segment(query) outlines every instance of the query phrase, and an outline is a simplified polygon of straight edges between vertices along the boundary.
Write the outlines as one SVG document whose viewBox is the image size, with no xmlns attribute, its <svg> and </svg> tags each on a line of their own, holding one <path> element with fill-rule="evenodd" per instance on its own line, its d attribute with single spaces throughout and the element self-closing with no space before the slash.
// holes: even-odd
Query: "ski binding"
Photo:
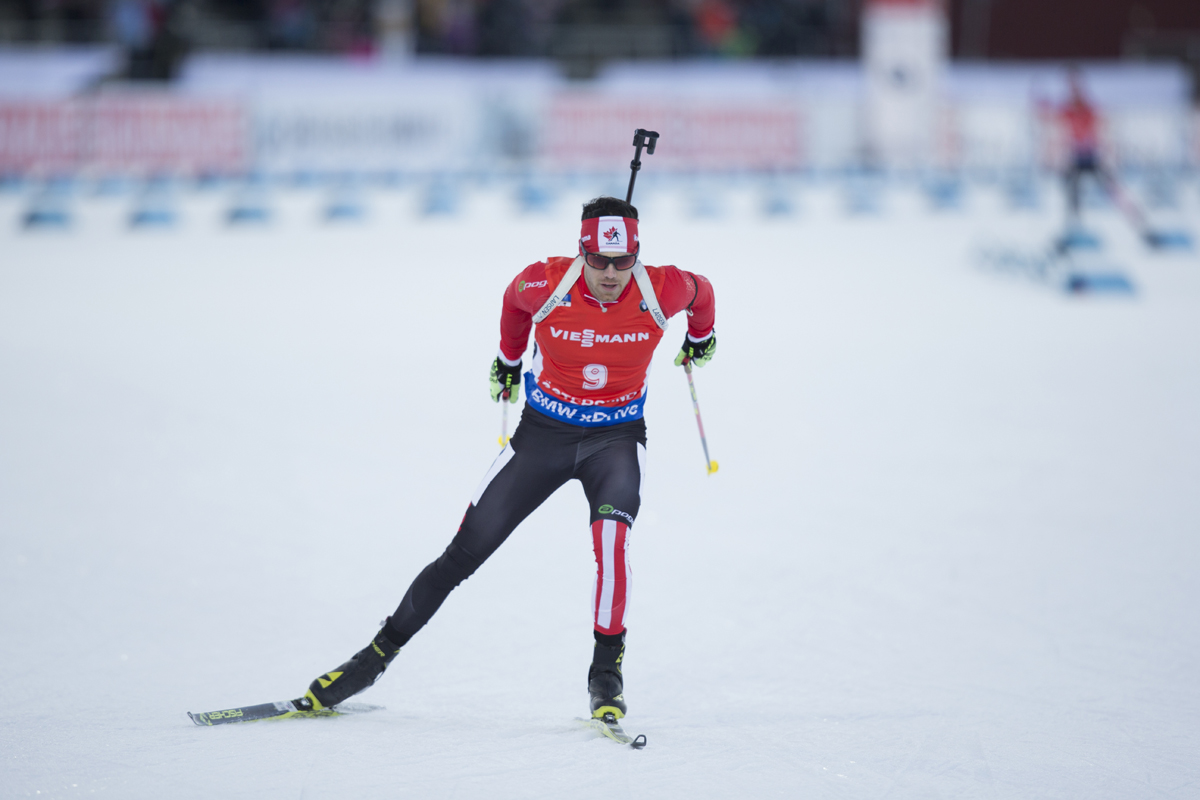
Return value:
<svg viewBox="0 0 1200 800">
<path fill-rule="evenodd" d="M 616 716 L 611 712 L 606 712 L 602 717 L 585 720 L 588 725 L 610 739 L 621 744 L 628 745 L 634 749 L 641 749 L 645 747 L 647 742 L 644 733 L 632 737 L 624 731 L 618 722 Z"/>
</svg>

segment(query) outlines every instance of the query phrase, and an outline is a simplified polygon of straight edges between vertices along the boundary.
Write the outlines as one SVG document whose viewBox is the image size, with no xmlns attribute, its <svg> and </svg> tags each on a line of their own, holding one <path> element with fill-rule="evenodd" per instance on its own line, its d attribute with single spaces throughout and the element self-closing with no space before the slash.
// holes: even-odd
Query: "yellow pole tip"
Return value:
<svg viewBox="0 0 1200 800">
<path fill-rule="evenodd" d="M 719 468 L 719 465 L 717 461 L 713 460 L 710 464 L 708 471 L 710 475 L 717 472 Z"/>
</svg>

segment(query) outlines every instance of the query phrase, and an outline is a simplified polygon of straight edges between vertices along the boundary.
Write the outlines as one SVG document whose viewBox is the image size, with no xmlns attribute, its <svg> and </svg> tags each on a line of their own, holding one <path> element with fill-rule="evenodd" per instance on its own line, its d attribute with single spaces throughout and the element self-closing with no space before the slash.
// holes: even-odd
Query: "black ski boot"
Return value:
<svg viewBox="0 0 1200 800">
<path fill-rule="evenodd" d="M 599 719 L 610 713 L 616 719 L 622 718 L 626 712 L 626 705 L 623 696 L 623 679 L 621 668 L 624 652 L 624 631 L 618 636 L 611 636 L 597 633 L 592 664 L 588 674 L 588 684 L 592 717 Z"/>
<path fill-rule="evenodd" d="M 369 645 L 357 653 L 348 661 L 313 681 L 303 699 L 310 701 L 314 710 L 332 707 L 371 686 L 383 673 L 401 649 L 385 636 L 386 626 L 374 638 Z"/>
</svg>

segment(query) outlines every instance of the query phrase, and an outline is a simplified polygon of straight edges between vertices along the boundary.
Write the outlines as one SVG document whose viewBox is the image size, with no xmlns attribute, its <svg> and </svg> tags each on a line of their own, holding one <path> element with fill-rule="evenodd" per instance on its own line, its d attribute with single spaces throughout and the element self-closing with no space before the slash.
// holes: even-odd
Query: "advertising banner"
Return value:
<svg viewBox="0 0 1200 800">
<path fill-rule="evenodd" d="M 253 149 L 256 166 L 265 170 L 382 170 L 431 171 L 464 169 L 473 165 L 480 150 L 478 101 L 469 93 L 339 97 L 334 92 L 318 96 L 289 99 L 261 99 L 253 104 Z"/>
<path fill-rule="evenodd" d="M 664 135 L 663 146 L 655 153 L 655 169 L 702 171 L 796 169 L 805 163 L 803 120 L 799 104 L 792 98 L 758 99 L 743 102 L 735 98 L 690 99 L 642 98 L 631 102 L 608 95 L 577 92 L 557 94 L 550 102 L 542 125 L 545 164 L 554 169 L 609 170 L 628 161 L 633 131 L 640 127 L 658 131 Z"/>
<path fill-rule="evenodd" d="M 863 64 L 728 65 L 712 62 L 617 66 L 587 83 L 572 83 L 547 70 L 460 62 L 392 67 L 322 60 L 207 56 L 207 69 L 170 89 L 108 88 L 58 97 L 15 92 L 15 78 L 0 82 L 0 172 L 32 174 L 99 172 L 130 174 L 367 171 L 434 172 L 620 171 L 629 162 L 633 129 L 646 128 L 662 133 L 654 169 L 679 172 L 782 171 L 863 166 L 930 168 L 1060 166 L 1064 143 L 1051 111 L 1065 100 L 1065 65 L 946 65 L 944 10 L 932 0 L 871 0 L 864 16 Z M 1190 105 L 1191 79 L 1178 65 L 1088 65 L 1081 71 L 1100 118 L 1102 154 L 1115 165 L 1200 163 L 1200 125 Z M 33 70 L 40 61 L 22 62 L 0 59 L 0 70 Z"/>
<path fill-rule="evenodd" d="M 85 117 L 89 130 L 88 140 L 81 148 L 85 166 L 102 171 L 178 171 L 186 173 L 211 172 L 235 172 L 246 168 L 248 159 L 246 115 L 241 103 L 229 101 L 166 96 L 110 96 L 87 102 Z"/>
<path fill-rule="evenodd" d="M 177 173 L 232 172 L 246 169 L 248 158 L 246 116 L 242 104 L 234 101 L 185 98 L 164 94 L 110 95 L 54 101 L 0 100 L 0 170 L 9 172 L 48 173 L 89 171 L 121 173 L 173 172 Z"/>
<path fill-rule="evenodd" d="M 63 172 L 77 169 L 81 161 L 81 150 L 86 140 L 83 131 L 83 110 L 80 104 L 67 101 L 34 101 L 0 101 L 0 172 L 20 173 L 39 172 Z"/>
</svg>

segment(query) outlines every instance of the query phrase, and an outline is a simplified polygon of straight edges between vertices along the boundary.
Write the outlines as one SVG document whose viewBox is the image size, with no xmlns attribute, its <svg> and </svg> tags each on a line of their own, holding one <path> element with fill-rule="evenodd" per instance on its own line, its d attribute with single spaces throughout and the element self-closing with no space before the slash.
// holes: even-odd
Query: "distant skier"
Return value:
<svg viewBox="0 0 1200 800">
<path fill-rule="evenodd" d="M 705 277 L 672 267 L 642 267 L 636 208 L 619 199 L 602 196 L 584 205 L 577 257 L 556 257 L 527 266 L 510 283 L 503 297 L 500 349 L 490 371 L 491 398 L 516 403 L 520 393 L 521 358 L 533 328 L 535 343 L 532 369 L 523 376 L 528 400 L 517 430 L 482 480 L 450 545 L 415 578 L 399 605 L 369 645 L 344 664 L 312 681 L 306 696 L 315 709 L 332 707 L 373 684 L 412 636 L 426 624 L 455 587 L 474 573 L 528 515 L 569 479 L 579 479 L 587 498 L 597 572 L 593 596 L 594 650 L 587 681 L 593 718 L 625 716 L 622 667 L 631 576 L 628 553 L 630 531 L 639 511 L 645 467 L 646 430 L 643 415 L 650 361 L 670 316 L 686 309 L 689 329 L 675 363 L 704 365 L 715 355 L 715 297 Z"/>
<path fill-rule="evenodd" d="M 1084 174 L 1090 174 L 1102 183 L 1106 189 L 1115 185 L 1115 178 L 1103 165 L 1099 157 L 1098 115 L 1084 93 L 1081 77 L 1077 70 L 1071 70 L 1068 75 L 1070 95 L 1068 101 L 1058 109 L 1058 117 L 1067 134 L 1069 151 L 1065 180 L 1068 198 L 1069 224 L 1075 225 L 1079 224 L 1081 205 L 1081 180 Z"/>
<path fill-rule="evenodd" d="M 1081 182 L 1085 174 L 1092 176 L 1110 196 L 1144 240 L 1151 246 L 1160 246 L 1163 241 L 1162 236 L 1151 229 L 1140 209 L 1124 192 L 1114 172 L 1100 159 L 1099 116 L 1084 92 L 1082 77 L 1078 69 L 1073 68 L 1068 72 L 1069 96 L 1067 102 L 1057 108 L 1041 103 L 1043 110 L 1050 109 L 1067 134 L 1068 157 L 1064 180 L 1068 203 L 1067 233 L 1059 239 L 1059 250 L 1066 250 L 1077 237 L 1081 221 Z"/>
</svg>

